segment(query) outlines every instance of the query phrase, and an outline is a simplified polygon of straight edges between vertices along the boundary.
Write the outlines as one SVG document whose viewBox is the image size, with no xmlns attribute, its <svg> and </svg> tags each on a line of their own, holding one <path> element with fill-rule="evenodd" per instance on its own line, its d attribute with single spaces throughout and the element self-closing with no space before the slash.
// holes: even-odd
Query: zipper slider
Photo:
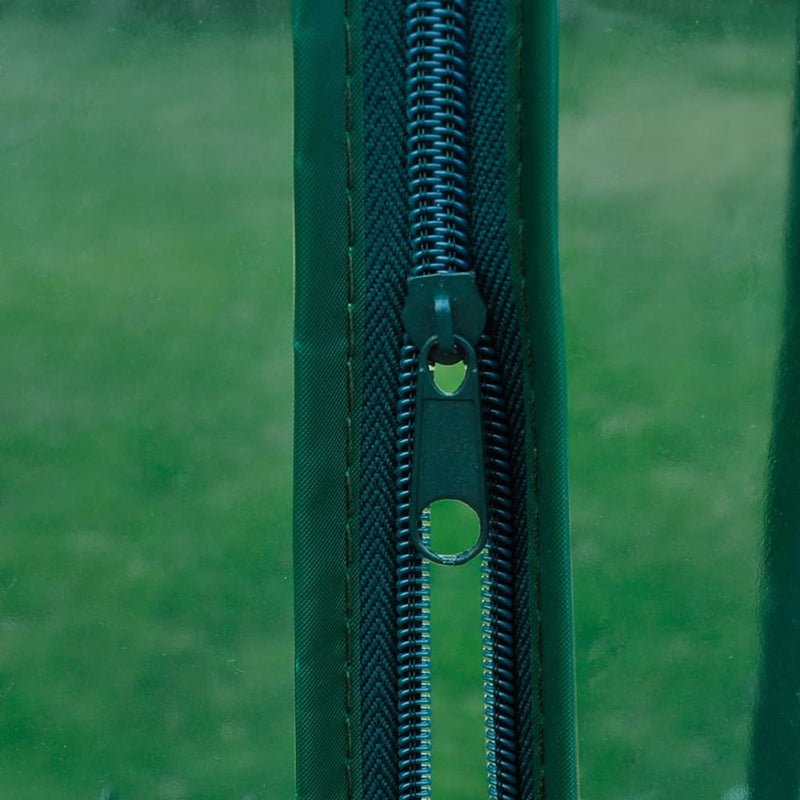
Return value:
<svg viewBox="0 0 800 800">
<path fill-rule="evenodd" d="M 488 533 L 488 522 L 481 401 L 476 346 L 485 326 L 486 308 L 479 292 L 472 272 L 441 272 L 409 277 L 407 301 L 402 314 L 404 326 L 412 342 L 420 350 L 417 374 L 410 496 L 411 539 L 420 553 L 433 562 L 448 565 L 464 564 L 484 549 Z M 433 503 L 444 499 L 453 499 L 468 504 L 478 516 L 480 527 L 479 537 L 468 549 L 455 554 L 437 553 L 422 536 L 421 514 Z M 445 392 L 436 385 L 433 367 L 437 364 L 452 365 L 462 361 L 465 365 L 464 380 L 454 392 Z"/>
</svg>

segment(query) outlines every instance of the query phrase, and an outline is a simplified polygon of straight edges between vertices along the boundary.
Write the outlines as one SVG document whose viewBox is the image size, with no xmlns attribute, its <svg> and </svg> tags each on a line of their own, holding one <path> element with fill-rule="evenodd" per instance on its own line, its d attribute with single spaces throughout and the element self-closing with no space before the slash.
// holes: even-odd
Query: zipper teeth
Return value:
<svg viewBox="0 0 800 800">
<path fill-rule="evenodd" d="M 464 0 L 412 0 L 406 8 L 407 84 L 407 121 L 409 212 L 412 257 L 411 274 L 469 270 L 468 242 L 467 65 L 466 9 Z M 419 800 L 431 795 L 430 698 L 429 567 L 420 556 L 411 539 L 410 497 L 417 363 L 418 353 L 406 337 L 401 357 L 397 439 L 397 606 L 398 800 Z"/>
<path fill-rule="evenodd" d="M 409 215 L 412 255 L 411 274 L 468 270 L 467 147 L 466 20 L 464 0 L 414 0 L 407 5 L 407 112 Z M 397 512 L 398 776 L 398 800 L 417 800 L 431 796 L 430 702 L 429 569 L 411 541 L 410 497 L 417 363 L 417 352 L 406 337 L 401 357 L 398 411 Z"/>
<path fill-rule="evenodd" d="M 429 567 L 420 556 L 411 539 L 410 498 L 415 401 L 416 348 L 406 343 L 401 356 L 401 376 L 398 409 L 397 494 L 397 595 L 398 719 L 398 797 L 402 800 L 430 797 L 431 769 L 430 718 L 430 644 Z M 423 518 L 422 525 L 427 526 L 427 519 Z"/>
<path fill-rule="evenodd" d="M 411 0 L 406 8 L 408 177 L 412 257 L 410 275 L 470 270 L 468 197 L 467 0 Z M 515 648 L 515 601 L 512 473 L 508 423 L 500 364 L 490 337 L 484 334 L 476 350 L 483 408 L 489 514 L 489 541 L 482 560 L 484 680 L 489 796 L 498 800 L 515 800 L 520 795 L 517 696 L 518 682 Z M 401 356 L 398 410 L 397 491 L 398 799 L 417 800 L 431 796 L 430 696 L 429 568 L 411 542 L 410 490 L 418 352 L 406 337 Z"/>
<path fill-rule="evenodd" d="M 467 66 L 466 0 L 414 0 L 407 5 L 407 31 L 408 178 L 410 193 L 410 218 L 413 274 L 469 269 L 468 235 Z"/>
<path fill-rule="evenodd" d="M 485 335 L 478 345 L 478 359 L 483 407 L 486 444 L 487 476 L 490 493 L 490 517 L 491 527 L 487 551 L 482 563 L 483 583 L 483 616 L 484 670 L 489 769 L 489 797 L 511 800 L 519 795 L 516 697 L 518 685 L 515 652 L 514 574 L 513 570 L 514 534 L 509 437 L 499 362 L 494 347 Z"/>
</svg>

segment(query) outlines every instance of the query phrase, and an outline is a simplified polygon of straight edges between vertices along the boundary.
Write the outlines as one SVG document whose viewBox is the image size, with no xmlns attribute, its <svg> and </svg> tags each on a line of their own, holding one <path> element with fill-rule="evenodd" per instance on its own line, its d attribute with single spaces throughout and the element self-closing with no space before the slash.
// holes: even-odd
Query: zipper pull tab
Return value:
<svg viewBox="0 0 800 800">
<path fill-rule="evenodd" d="M 438 273 L 409 278 L 407 302 L 402 314 L 406 332 L 420 352 L 417 376 L 410 496 L 411 531 L 412 541 L 423 556 L 436 563 L 448 565 L 463 564 L 482 551 L 487 541 L 488 525 L 481 402 L 476 346 L 485 326 L 486 310 L 472 273 Z M 433 550 L 421 535 L 422 512 L 437 500 L 454 499 L 468 504 L 479 517 L 480 531 L 478 538 L 468 549 L 456 554 L 442 554 Z M 436 385 L 433 367 L 437 364 L 452 365 L 461 361 L 465 364 L 464 380 L 454 392 L 445 392 Z"/>
</svg>

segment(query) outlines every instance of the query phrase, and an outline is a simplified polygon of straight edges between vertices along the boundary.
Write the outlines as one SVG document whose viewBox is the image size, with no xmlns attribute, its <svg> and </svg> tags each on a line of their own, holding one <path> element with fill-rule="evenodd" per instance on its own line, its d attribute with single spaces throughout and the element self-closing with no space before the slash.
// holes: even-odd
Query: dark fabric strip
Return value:
<svg viewBox="0 0 800 800">
<path fill-rule="evenodd" d="M 372 800 L 394 800 L 398 793 L 395 586 L 396 443 L 395 439 L 400 357 L 403 335 L 400 313 L 405 294 L 405 278 L 410 266 L 410 242 L 408 230 L 408 194 L 406 186 L 405 35 L 405 4 L 397 0 L 365 0 L 363 7 L 363 84 L 366 299 L 364 315 L 364 354 L 362 378 L 361 460 L 364 466 L 360 497 L 360 588 L 362 600 L 361 631 L 361 669 L 362 769 L 363 796 Z"/>
</svg>

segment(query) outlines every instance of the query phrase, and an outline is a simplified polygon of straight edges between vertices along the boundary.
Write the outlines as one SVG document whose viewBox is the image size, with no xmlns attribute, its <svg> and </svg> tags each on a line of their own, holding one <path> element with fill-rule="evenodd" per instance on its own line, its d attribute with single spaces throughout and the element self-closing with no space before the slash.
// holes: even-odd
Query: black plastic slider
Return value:
<svg viewBox="0 0 800 800">
<path fill-rule="evenodd" d="M 441 272 L 409 277 L 407 283 L 408 293 L 402 315 L 404 326 L 414 345 L 421 351 L 432 336 L 437 338 L 437 351 L 434 355 L 437 363 L 454 364 L 461 360 L 461 356 L 453 349 L 452 336 L 457 335 L 475 347 L 486 323 L 486 307 L 478 289 L 473 272 Z"/>
</svg>

